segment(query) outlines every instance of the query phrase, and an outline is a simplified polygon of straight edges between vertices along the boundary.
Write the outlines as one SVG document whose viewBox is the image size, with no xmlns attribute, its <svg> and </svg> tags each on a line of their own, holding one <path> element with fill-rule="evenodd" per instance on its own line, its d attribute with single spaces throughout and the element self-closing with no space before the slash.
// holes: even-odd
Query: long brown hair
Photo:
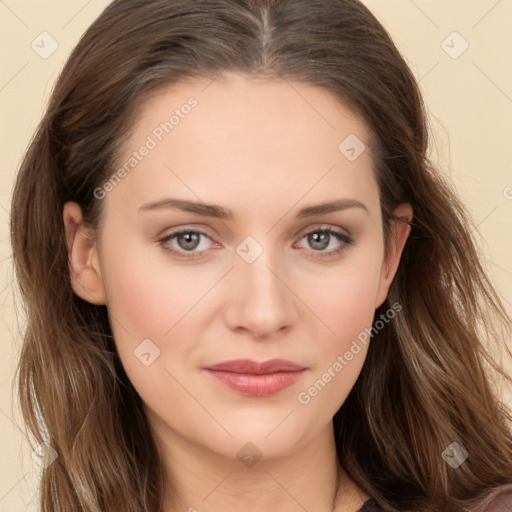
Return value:
<svg viewBox="0 0 512 512">
<path fill-rule="evenodd" d="M 386 244 L 393 208 L 406 201 L 414 208 L 413 226 L 387 300 L 376 312 L 374 322 L 397 301 L 404 310 L 374 335 L 361 374 L 334 420 L 338 458 L 345 471 L 387 510 L 481 510 L 502 491 L 512 488 L 512 415 L 501 403 L 487 371 L 493 369 L 512 382 L 496 361 L 490 348 L 506 341 L 510 321 L 482 266 L 471 234 L 472 224 L 468 213 L 426 154 L 429 146 L 427 118 L 420 92 L 412 74 L 387 32 L 365 6 L 354 0 L 116 0 L 90 26 L 70 56 L 54 88 L 47 110 L 23 159 L 13 193 L 11 231 L 16 274 L 28 316 L 17 376 L 22 413 L 36 444 L 47 442 L 59 457 L 42 472 L 41 511 L 127 512 L 160 510 L 166 478 L 163 463 L 142 408 L 142 401 L 123 370 L 113 341 L 106 306 L 91 305 L 72 292 L 62 211 L 66 201 L 77 201 L 89 226 L 96 229 L 101 218 L 101 202 L 93 193 L 113 173 L 123 142 L 128 140 L 139 105 L 158 89 L 189 78 L 214 77 L 227 70 L 254 76 L 261 75 L 321 86 L 362 116 L 375 141 L 375 173 L 378 181 Z M 456 470 L 443 461 L 442 452 L 455 441 L 468 452 L 468 457 Z"/>
</svg>

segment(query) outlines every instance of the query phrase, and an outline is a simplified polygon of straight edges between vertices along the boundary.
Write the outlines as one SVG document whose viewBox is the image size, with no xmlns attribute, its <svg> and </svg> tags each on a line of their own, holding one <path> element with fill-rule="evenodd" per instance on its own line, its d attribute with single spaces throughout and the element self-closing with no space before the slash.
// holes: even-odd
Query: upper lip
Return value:
<svg viewBox="0 0 512 512">
<path fill-rule="evenodd" d="M 282 359 L 273 359 L 261 362 L 248 359 L 239 359 L 235 360 L 225 361 L 206 368 L 207 370 L 222 371 L 245 374 L 266 374 L 278 372 L 289 372 L 303 370 L 305 367 L 288 360 Z"/>
</svg>

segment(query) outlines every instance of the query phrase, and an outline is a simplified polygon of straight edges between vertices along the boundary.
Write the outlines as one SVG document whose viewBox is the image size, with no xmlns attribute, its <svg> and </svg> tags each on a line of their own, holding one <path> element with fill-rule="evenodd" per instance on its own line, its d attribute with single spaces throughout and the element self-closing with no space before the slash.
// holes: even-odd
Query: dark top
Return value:
<svg viewBox="0 0 512 512">
<path fill-rule="evenodd" d="M 489 508 L 485 509 L 491 512 L 512 512 L 512 490 L 498 495 L 495 500 L 488 504 Z M 384 509 L 378 505 L 374 498 L 369 498 L 357 512 L 383 512 Z"/>
<path fill-rule="evenodd" d="M 373 498 L 371 498 L 365 502 L 358 512 L 379 512 L 383 510 Z"/>
</svg>

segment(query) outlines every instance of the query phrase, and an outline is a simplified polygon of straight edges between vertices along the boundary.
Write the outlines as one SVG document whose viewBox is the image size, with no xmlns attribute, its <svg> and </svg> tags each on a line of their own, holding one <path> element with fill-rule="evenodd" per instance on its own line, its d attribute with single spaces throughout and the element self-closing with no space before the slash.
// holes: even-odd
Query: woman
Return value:
<svg viewBox="0 0 512 512">
<path fill-rule="evenodd" d="M 87 30 L 67 62 L 18 175 L 12 203 L 12 239 L 17 276 L 29 316 L 18 370 L 20 398 L 26 423 L 47 456 L 41 484 L 41 511 L 124 511 L 233 510 L 241 507 L 249 511 L 496 510 L 510 505 L 512 454 L 510 415 L 494 393 L 485 370 L 489 365 L 509 379 L 487 351 L 487 342 L 503 339 L 510 322 L 479 262 L 465 209 L 427 158 L 427 124 L 421 97 L 413 76 L 383 27 L 362 4 L 354 0 L 117 0 Z"/>
</svg>

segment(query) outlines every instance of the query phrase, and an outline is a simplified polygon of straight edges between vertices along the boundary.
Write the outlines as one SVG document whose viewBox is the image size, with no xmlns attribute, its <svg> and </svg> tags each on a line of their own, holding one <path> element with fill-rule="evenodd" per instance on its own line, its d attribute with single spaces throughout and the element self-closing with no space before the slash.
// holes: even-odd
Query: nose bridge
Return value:
<svg viewBox="0 0 512 512">
<path fill-rule="evenodd" d="M 229 312 L 228 318 L 231 328 L 244 328 L 250 331 L 257 337 L 263 337 L 293 324 L 297 317 L 294 296 L 285 284 L 287 280 L 285 267 L 277 247 L 271 247 L 271 236 L 259 237 L 262 243 L 254 237 L 249 236 L 236 247 L 235 266 L 233 277 L 236 281 L 236 292 L 232 297 L 232 301 L 228 308 Z"/>
</svg>

